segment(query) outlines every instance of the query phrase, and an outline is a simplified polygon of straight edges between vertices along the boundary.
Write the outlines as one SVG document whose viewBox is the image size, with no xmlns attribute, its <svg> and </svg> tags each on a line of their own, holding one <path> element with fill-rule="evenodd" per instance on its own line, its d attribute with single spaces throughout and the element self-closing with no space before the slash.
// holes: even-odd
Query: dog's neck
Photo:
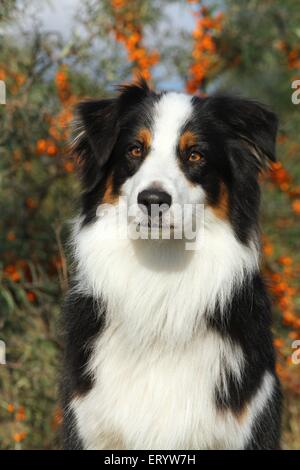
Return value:
<svg viewBox="0 0 300 470">
<path fill-rule="evenodd" d="M 247 246 L 238 241 L 230 225 L 208 214 L 202 235 L 204 238 L 195 251 L 186 250 L 184 240 L 131 240 L 127 238 L 119 238 L 111 224 L 105 223 L 105 219 L 99 219 L 80 230 L 76 230 L 74 237 L 75 257 L 77 261 L 78 279 L 77 288 L 82 292 L 104 302 L 107 322 L 112 322 L 124 329 L 124 333 L 132 341 L 144 343 L 157 337 L 170 344 L 186 343 L 190 341 L 205 315 L 213 315 L 217 307 L 224 315 L 234 292 L 241 287 L 246 278 L 258 269 L 258 248 L 254 240 Z"/>
</svg>

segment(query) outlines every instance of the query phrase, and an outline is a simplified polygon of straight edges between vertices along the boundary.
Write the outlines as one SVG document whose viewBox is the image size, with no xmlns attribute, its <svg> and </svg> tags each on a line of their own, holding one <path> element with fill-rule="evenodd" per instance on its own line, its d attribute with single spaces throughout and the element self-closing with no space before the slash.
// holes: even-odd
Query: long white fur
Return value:
<svg viewBox="0 0 300 470">
<path fill-rule="evenodd" d="M 194 251 L 186 251 L 184 240 L 131 240 L 124 238 L 118 239 L 114 224 L 105 217 L 86 227 L 77 234 L 75 246 L 75 255 L 78 265 L 78 288 L 82 291 L 104 301 L 107 309 L 107 318 L 121 323 L 125 334 L 131 336 L 133 341 L 144 344 L 158 338 L 174 347 L 188 343 L 193 337 L 204 313 L 213 313 L 218 305 L 222 312 L 230 300 L 233 290 L 241 286 L 245 277 L 257 268 L 258 256 L 254 243 L 251 247 L 243 246 L 235 237 L 230 225 L 218 219 L 208 209 L 205 216 L 204 238 L 201 249 Z"/>
<path fill-rule="evenodd" d="M 72 408 L 75 412 L 79 433 L 87 449 L 218 449 L 239 449 L 245 447 L 251 436 L 251 430 L 254 420 L 263 410 L 272 394 L 274 379 L 269 373 L 265 374 L 258 391 L 245 410 L 245 415 L 240 418 L 228 411 L 218 411 L 215 406 L 214 397 L 215 384 L 219 382 L 225 366 L 229 367 L 238 381 L 243 358 L 240 348 L 222 340 L 215 333 L 209 332 L 198 336 L 197 340 L 191 342 L 186 348 L 162 353 L 158 346 L 144 350 L 135 349 L 119 328 L 110 326 L 97 344 L 90 366 L 96 379 L 94 387 L 85 397 L 73 399 Z"/>
<path fill-rule="evenodd" d="M 76 416 L 79 432 L 86 448 L 168 449 L 214 448 L 242 448 L 249 437 L 254 418 L 263 409 L 273 390 L 273 377 L 265 374 L 258 392 L 249 404 L 243 421 L 228 412 L 220 412 L 215 408 L 214 393 L 216 386 L 227 387 L 225 369 L 230 370 L 236 381 L 241 380 L 241 370 L 245 364 L 242 349 L 217 333 L 205 329 L 204 314 L 212 314 L 217 306 L 224 312 L 234 290 L 241 286 L 246 276 L 258 268 L 258 253 L 255 241 L 246 246 L 237 240 L 229 223 L 219 219 L 207 208 L 205 212 L 204 243 L 199 251 L 186 251 L 183 240 L 152 241 L 148 240 L 132 240 L 120 237 L 113 222 L 116 213 L 109 214 L 80 230 L 79 224 L 74 232 L 74 245 L 78 276 L 78 290 L 100 300 L 106 309 L 106 323 L 104 331 L 96 341 L 88 369 L 96 383 L 86 396 L 74 398 L 71 406 Z M 179 171 L 174 163 L 174 146 L 180 129 L 191 111 L 189 98 L 170 94 L 164 96 L 156 110 L 153 156 L 149 156 L 149 166 L 142 168 L 125 185 L 125 196 L 136 197 L 136 189 L 141 190 L 143 184 L 161 178 L 165 189 L 172 191 L 172 196 L 185 202 L 197 200 L 191 186 L 183 186 L 183 193 L 176 189 Z M 156 175 L 154 170 L 160 159 L 164 159 L 165 170 Z M 158 158 L 154 151 L 162 148 L 164 152 Z M 201 188 L 197 196 L 202 197 Z"/>
</svg>

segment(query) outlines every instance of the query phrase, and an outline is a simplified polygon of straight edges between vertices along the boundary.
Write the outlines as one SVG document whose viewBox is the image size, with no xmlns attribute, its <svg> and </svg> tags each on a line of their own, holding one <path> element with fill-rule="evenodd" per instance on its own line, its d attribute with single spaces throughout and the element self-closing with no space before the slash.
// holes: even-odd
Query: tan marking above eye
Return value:
<svg viewBox="0 0 300 470">
<path fill-rule="evenodd" d="M 152 137 L 150 130 L 146 128 L 141 128 L 138 132 L 135 137 L 137 142 L 141 142 L 139 143 L 133 144 L 129 149 L 128 151 L 129 155 L 133 158 L 139 158 L 143 156 L 144 152 L 148 150 L 150 148 Z"/>
<path fill-rule="evenodd" d="M 138 132 L 136 137 L 137 141 L 141 142 L 143 145 L 145 149 L 149 149 L 152 139 L 152 135 L 150 130 L 146 128 L 141 128 Z"/>
<path fill-rule="evenodd" d="M 196 145 L 197 141 L 198 140 L 196 135 L 191 131 L 186 131 L 180 136 L 179 141 L 179 148 L 181 153 L 183 153 L 189 148 L 195 145 Z"/>
</svg>

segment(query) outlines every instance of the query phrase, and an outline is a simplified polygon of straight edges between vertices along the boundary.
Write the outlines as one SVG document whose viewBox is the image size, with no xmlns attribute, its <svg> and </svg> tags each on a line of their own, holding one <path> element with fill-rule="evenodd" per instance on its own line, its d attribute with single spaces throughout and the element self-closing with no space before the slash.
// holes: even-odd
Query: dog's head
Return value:
<svg viewBox="0 0 300 470">
<path fill-rule="evenodd" d="M 183 211 L 177 210 L 186 206 L 201 204 L 216 217 L 230 223 L 241 242 L 247 241 L 257 222 L 259 199 L 258 175 L 267 162 L 275 160 L 275 143 L 277 120 L 274 114 L 256 102 L 235 97 L 218 95 L 200 98 L 173 92 L 154 93 L 144 81 L 140 83 L 122 87 L 118 96 L 111 99 L 83 102 L 78 107 L 79 124 L 74 141 L 75 153 L 80 157 L 84 189 L 83 198 L 83 216 L 86 224 L 96 217 L 98 206 L 104 203 L 117 204 L 121 198 L 126 198 L 128 205 L 134 208 L 130 214 L 135 216 L 141 226 L 159 222 L 160 227 L 169 224 L 174 228 L 182 221 Z"/>
</svg>

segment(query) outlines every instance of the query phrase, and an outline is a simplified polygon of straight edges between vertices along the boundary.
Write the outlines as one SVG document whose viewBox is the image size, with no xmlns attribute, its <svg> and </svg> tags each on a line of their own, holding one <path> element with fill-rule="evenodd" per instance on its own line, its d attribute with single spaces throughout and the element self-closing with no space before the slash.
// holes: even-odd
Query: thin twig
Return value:
<svg viewBox="0 0 300 470">
<path fill-rule="evenodd" d="M 68 288 L 69 283 L 68 280 L 68 274 L 66 257 L 61 239 L 61 232 L 62 228 L 61 224 L 54 226 L 54 228 L 55 234 L 59 253 L 61 262 L 61 273 L 60 273 L 58 268 L 58 273 L 59 275 L 61 288 L 63 292 L 66 292 Z"/>
</svg>

